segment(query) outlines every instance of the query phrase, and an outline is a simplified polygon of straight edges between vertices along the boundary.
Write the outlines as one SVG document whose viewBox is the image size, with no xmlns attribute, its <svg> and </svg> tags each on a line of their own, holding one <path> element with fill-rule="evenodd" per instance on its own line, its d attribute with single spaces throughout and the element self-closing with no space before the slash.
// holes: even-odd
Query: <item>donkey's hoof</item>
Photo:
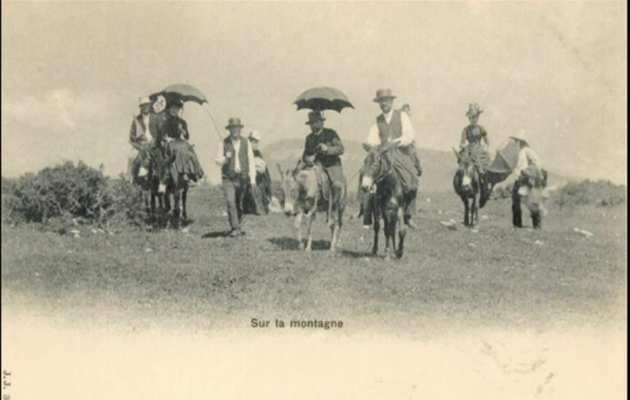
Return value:
<svg viewBox="0 0 630 400">
<path fill-rule="evenodd" d="M 396 257 L 397 259 L 401 259 L 403 255 L 403 251 L 401 250 L 399 250 L 395 252 Z"/>
<path fill-rule="evenodd" d="M 305 252 L 311 252 L 312 251 L 311 247 L 306 247 Z"/>
</svg>

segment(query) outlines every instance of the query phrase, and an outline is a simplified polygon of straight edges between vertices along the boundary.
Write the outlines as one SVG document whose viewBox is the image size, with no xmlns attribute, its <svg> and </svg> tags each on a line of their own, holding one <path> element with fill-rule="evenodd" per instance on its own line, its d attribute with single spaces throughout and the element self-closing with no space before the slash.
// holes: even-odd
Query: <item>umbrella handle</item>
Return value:
<svg viewBox="0 0 630 400">
<path fill-rule="evenodd" d="M 209 110 L 206 109 L 206 112 L 211 120 L 215 128 L 215 131 L 221 142 L 223 142 L 224 138 L 222 137 L 221 136 L 217 125 Z"/>
</svg>

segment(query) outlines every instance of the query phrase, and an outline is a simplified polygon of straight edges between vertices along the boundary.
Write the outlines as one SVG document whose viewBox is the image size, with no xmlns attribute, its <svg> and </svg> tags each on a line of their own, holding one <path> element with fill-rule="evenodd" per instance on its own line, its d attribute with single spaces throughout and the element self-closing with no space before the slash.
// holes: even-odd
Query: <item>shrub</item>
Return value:
<svg viewBox="0 0 630 400">
<path fill-rule="evenodd" d="M 76 166 L 71 162 L 44 169 L 36 174 L 28 173 L 11 182 L 2 180 L 2 203 L 3 219 L 13 223 L 29 222 L 42 223 L 57 231 L 63 231 L 70 225 L 78 223 L 94 223 L 106 226 L 128 224 L 141 225 L 146 217 L 141 190 L 136 186 L 121 179 L 111 181 L 103 173 L 102 165 L 99 169 L 92 168 L 80 161 Z"/>
<path fill-rule="evenodd" d="M 627 195 L 627 187 L 623 185 L 616 185 L 609 181 L 600 180 L 596 181 L 585 180 L 580 182 L 568 182 L 555 196 L 554 202 L 560 206 L 569 205 L 585 205 L 608 206 L 613 206 L 626 203 Z"/>
<path fill-rule="evenodd" d="M 105 191 L 107 180 L 102 171 L 102 167 L 98 170 L 90 167 L 80 161 L 76 167 L 72 162 L 65 162 L 64 164 L 44 169 L 37 174 L 25 174 L 10 185 L 3 199 L 9 214 L 9 218 L 15 222 L 47 222 L 48 219 L 67 214 L 78 217 L 93 218 L 97 216 L 104 200 Z"/>
</svg>

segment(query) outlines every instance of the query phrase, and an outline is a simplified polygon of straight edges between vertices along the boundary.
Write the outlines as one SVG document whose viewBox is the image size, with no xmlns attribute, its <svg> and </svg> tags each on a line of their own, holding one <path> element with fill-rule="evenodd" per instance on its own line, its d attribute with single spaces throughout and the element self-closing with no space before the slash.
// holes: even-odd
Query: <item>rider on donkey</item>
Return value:
<svg viewBox="0 0 630 400">
<path fill-rule="evenodd" d="M 525 137 L 524 130 L 520 134 L 510 137 L 517 142 L 519 146 L 518 160 L 513 172 L 516 178 L 512 191 L 512 205 L 513 227 L 522 228 L 522 216 L 520 203 L 521 197 L 519 190 L 524 186 L 531 188 L 538 186 L 544 189 L 547 185 L 547 179 L 548 175 L 547 171 L 543 169 L 541 159 L 531 147 Z"/>
<path fill-rule="evenodd" d="M 152 102 L 149 97 L 141 97 L 139 100 L 140 114 L 134 118 L 130 129 L 129 138 L 130 143 L 136 153 L 130 163 L 128 168 L 128 172 L 131 177 L 132 181 L 137 182 L 139 178 L 143 178 L 147 176 L 149 169 L 150 157 L 156 153 L 161 152 L 160 141 L 160 136 L 162 121 L 160 117 L 151 112 L 152 106 Z"/>
<path fill-rule="evenodd" d="M 330 183 L 328 186 L 324 181 L 324 177 L 318 173 L 318 181 L 322 181 L 322 187 L 324 194 L 324 198 L 331 196 L 333 203 L 343 196 L 345 185 L 345 180 L 340 156 L 344 154 L 344 147 L 341 140 L 336 131 L 324 127 L 325 120 L 320 111 L 313 111 L 308 114 L 308 120 L 305 125 L 310 125 L 311 133 L 307 135 L 302 157 L 294 171 L 294 177 L 300 170 L 318 165 L 317 171 L 321 168 L 325 173 Z"/>
<path fill-rule="evenodd" d="M 488 151 L 489 141 L 487 132 L 484 127 L 478 124 L 479 116 L 483 112 L 476 103 L 471 103 L 466 114 L 469 120 L 470 124 L 464 128 L 461 135 L 460 148 L 460 154 L 468 154 L 478 170 L 481 186 L 480 208 L 484 205 L 487 200 L 489 195 L 488 182 L 486 175 L 486 169 L 490 163 L 490 159 Z"/>
<path fill-rule="evenodd" d="M 379 147 L 389 143 L 395 143 L 394 153 L 395 165 L 402 180 L 407 205 L 404 219 L 405 224 L 414 229 L 418 229 L 413 220 L 415 214 L 418 179 L 422 172 L 414 148 L 415 132 L 407 114 L 408 113 L 393 109 L 393 100 L 397 97 L 392 95 L 391 89 L 379 89 L 373 101 L 379 104 L 382 112 L 376 119 L 376 123 L 370 128 L 366 142 L 368 148 Z M 364 225 L 372 225 L 372 220 L 371 208 L 369 202 L 373 200 L 371 196 L 364 196 L 363 209 Z"/>
</svg>

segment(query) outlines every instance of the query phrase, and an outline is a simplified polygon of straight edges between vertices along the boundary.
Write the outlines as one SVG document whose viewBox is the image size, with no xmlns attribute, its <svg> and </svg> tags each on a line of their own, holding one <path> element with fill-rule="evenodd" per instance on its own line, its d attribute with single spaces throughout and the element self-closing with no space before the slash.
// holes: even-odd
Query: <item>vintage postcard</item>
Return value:
<svg viewBox="0 0 630 400">
<path fill-rule="evenodd" d="M 490 1 L 424 2 L 284 1 L 280 2 L 2 1 L 2 400 L 169 399 L 619 399 L 627 397 L 627 1 L 532 2 Z"/>
</svg>

